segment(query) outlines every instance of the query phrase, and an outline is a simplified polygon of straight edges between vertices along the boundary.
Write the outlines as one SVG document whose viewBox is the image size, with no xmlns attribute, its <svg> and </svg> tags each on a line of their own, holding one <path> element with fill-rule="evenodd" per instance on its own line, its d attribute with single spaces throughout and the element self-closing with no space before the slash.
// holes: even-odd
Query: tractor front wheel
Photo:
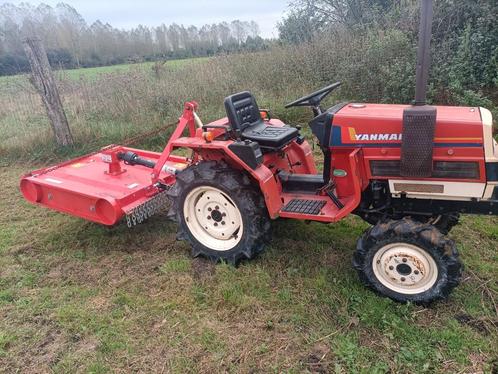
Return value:
<svg viewBox="0 0 498 374">
<path fill-rule="evenodd" d="M 463 266 L 459 260 L 458 255 L 454 242 L 444 237 L 440 231 L 430 224 L 420 223 L 407 218 L 399 220 L 393 220 L 381 222 L 366 231 L 358 241 L 353 263 L 362 282 L 380 294 L 400 302 L 413 302 L 419 304 L 427 304 L 439 299 L 445 299 L 458 284 L 461 276 Z"/>
<path fill-rule="evenodd" d="M 250 179 L 242 172 L 231 169 L 224 164 L 209 161 L 205 161 L 188 168 L 177 175 L 176 182 L 168 194 L 173 202 L 169 213 L 170 217 L 178 222 L 178 238 L 189 242 L 192 247 L 192 253 L 194 257 L 201 255 L 216 261 L 222 260 L 235 265 L 243 259 L 250 259 L 257 255 L 262 250 L 269 233 L 270 224 L 264 201 L 257 188 L 252 185 Z"/>
</svg>

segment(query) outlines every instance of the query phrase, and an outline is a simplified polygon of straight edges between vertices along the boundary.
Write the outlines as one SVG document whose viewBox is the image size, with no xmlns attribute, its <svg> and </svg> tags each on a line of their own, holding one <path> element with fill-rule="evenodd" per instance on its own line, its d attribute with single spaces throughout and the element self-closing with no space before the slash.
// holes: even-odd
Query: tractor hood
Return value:
<svg viewBox="0 0 498 374">
<path fill-rule="evenodd" d="M 408 105 L 377 104 L 360 104 L 352 103 L 346 105 L 335 113 L 333 117 L 333 128 L 330 145 L 335 146 L 390 146 L 400 146 L 402 138 L 403 116 L 404 109 L 408 108 Z M 483 125 L 480 107 L 463 107 L 437 106 L 437 115 L 434 141 L 436 147 L 464 146 L 469 147 L 482 147 L 484 142 Z"/>
</svg>

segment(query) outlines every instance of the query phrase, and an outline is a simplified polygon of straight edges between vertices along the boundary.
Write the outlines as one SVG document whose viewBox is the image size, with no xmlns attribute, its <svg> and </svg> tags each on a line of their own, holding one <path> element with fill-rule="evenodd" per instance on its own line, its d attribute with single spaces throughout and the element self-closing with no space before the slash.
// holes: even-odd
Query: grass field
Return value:
<svg viewBox="0 0 498 374">
<path fill-rule="evenodd" d="M 429 308 L 398 304 L 374 294 L 362 286 L 350 264 L 356 241 L 367 225 L 353 216 L 333 225 L 280 220 L 273 223 L 273 242 L 260 257 L 237 268 L 190 258 L 188 245 L 175 240 L 176 227 L 161 214 L 130 230 L 124 224 L 108 228 L 27 204 L 17 188 L 21 173 L 147 130 L 178 115 L 183 98 L 199 98 L 205 121 L 213 119 L 222 108 L 222 95 L 242 88 L 243 84 L 225 72 L 223 65 L 201 64 L 199 69 L 188 68 L 188 62 L 171 61 L 157 82 L 149 65 L 74 70 L 60 74 L 62 92 L 77 146 L 67 151 L 55 150 L 50 139 L 50 128 L 36 98 L 19 77 L 0 78 L 0 188 L 4 195 L 0 201 L 0 372 L 44 372 L 67 373 L 148 372 L 341 373 L 443 373 L 490 373 L 498 371 L 498 218 L 465 216 L 449 237 L 455 239 L 466 267 L 462 283 L 447 300 Z M 281 96 L 273 95 L 271 88 L 258 90 L 262 103 L 278 110 L 286 100 L 302 93 L 291 88 L 281 89 Z M 160 148 L 164 135 L 143 145 Z M 304 111 L 294 111 L 287 115 L 298 123 Z M 243 63 L 234 77 L 251 65 Z M 298 85 L 303 94 L 309 87 Z"/>
<path fill-rule="evenodd" d="M 23 201 L 17 187 L 19 174 L 33 166 L 18 165 L 0 169 L 0 186 L 4 196 L 0 203 L 0 370 L 7 372 L 140 372 L 329 372 L 394 372 L 398 373 L 431 372 L 489 373 L 497 368 L 498 346 L 496 305 L 498 262 L 496 249 L 498 218 L 466 217 L 450 236 L 457 241 L 466 270 L 462 283 L 448 300 L 427 308 L 398 304 L 369 292 L 360 284 L 350 264 L 356 240 L 366 225 L 356 218 L 349 218 L 335 225 L 309 224 L 293 221 L 274 221 L 274 240 L 266 252 L 256 260 L 236 268 L 189 257 L 189 249 L 184 243 L 175 241 L 175 226 L 160 215 L 131 230 L 123 224 L 110 229 L 30 205 Z"/>
<path fill-rule="evenodd" d="M 91 68 L 55 71 L 66 114 L 76 143 L 72 149 L 68 150 L 57 149 L 54 143 L 49 122 L 39 96 L 29 82 L 27 75 L 9 76 L 0 77 L 0 163 L 5 160 L 51 160 L 83 153 L 157 127 L 167 122 L 174 122 L 180 113 L 183 104 L 187 97 L 171 100 L 178 92 L 177 87 L 182 88 L 182 83 L 178 81 L 177 75 L 187 74 L 184 70 L 195 70 L 195 65 L 205 65 L 209 58 L 194 58 L 196 59 L 170 60 L 163 64 L 151 62 Z"/>
<path fill-rule="evenodd" d="M 66 77 L 74 80 L 81 79 L 96 79 L 103 74 L 116 73 L 125 73 L 135 69 L 144 69 L 151 68 L 156 62 L 145 62 L 143 63 L 137 63 L 123 64 L 107 66 L 86 68 L 62 70 L 56 70 L 55 75 L 60 78 L 64 78 Z M 171 60 L 165 62 L 164 66 L 170 69 L 177 69 L 189 64 L 207 61 L 210 57 L 200 57 L 198 58 Z M 0 88 L 2 84 L 12 84 L 27 80 L 27 76 L 23 74 L 19 75 L 11 76 L 0 76 Z"/>
</svg>

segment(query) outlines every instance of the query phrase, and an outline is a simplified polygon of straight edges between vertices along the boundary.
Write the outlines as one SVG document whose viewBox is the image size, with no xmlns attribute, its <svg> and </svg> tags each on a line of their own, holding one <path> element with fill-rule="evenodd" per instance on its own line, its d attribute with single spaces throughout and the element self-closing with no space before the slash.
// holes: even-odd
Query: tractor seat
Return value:
<svg viewBox="0 0 498 374">
<path fill-rule="evenodd" d="M 249 91 L 245 91 L 227 97 L 224 101 L 224 104 L 231 127 L 234 132 L 239 133 L 242 140 L 250 140 L 258 143 L 262 150 L 270 151 L 277 150 L 281 148 L 297 137 L 299 133 L 297 129 L 286 125 L 282 127 L 273 126 L 268 124 L 262 119 L 259 108 L 253 95 Z"/>
</svg>

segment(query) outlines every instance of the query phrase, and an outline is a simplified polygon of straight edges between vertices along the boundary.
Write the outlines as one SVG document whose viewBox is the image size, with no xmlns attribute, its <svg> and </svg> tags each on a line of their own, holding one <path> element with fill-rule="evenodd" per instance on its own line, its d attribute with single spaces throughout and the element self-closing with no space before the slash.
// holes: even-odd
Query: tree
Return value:
<svg viewBox="0 0 498 374">
<path fill-rule="evenodd" d="M 34 6 L 27 3 L 16 5 L 7 3 L 0 6 L 0 75 L 18 73 L 29 69 L 21 41 L 26 36 L 37 35 L 43 42 L 51 63 L 55 66 L 64 68 L 97 66 L 132 61 L 155 60 L 166 57 L 180 58 L 211 55 L 217 53 L 247 49 L 254 50 L 265 43 L 254 42 L 259 35 L 259 27 L 255 22 L 235 21 L 230 24 L 226 22 L 198 27 L 173 24 L 169 26 L 163 25 L 153 28 L 141 25 L 129 30 L 120 30 L 105 22 L 98 20 L 89 26 L 80 14 L 68 4 L 60 3 L 54 7 L 44 4 Z M 250 36 L 250 46 L 245 45 Z"/>
</svg>

